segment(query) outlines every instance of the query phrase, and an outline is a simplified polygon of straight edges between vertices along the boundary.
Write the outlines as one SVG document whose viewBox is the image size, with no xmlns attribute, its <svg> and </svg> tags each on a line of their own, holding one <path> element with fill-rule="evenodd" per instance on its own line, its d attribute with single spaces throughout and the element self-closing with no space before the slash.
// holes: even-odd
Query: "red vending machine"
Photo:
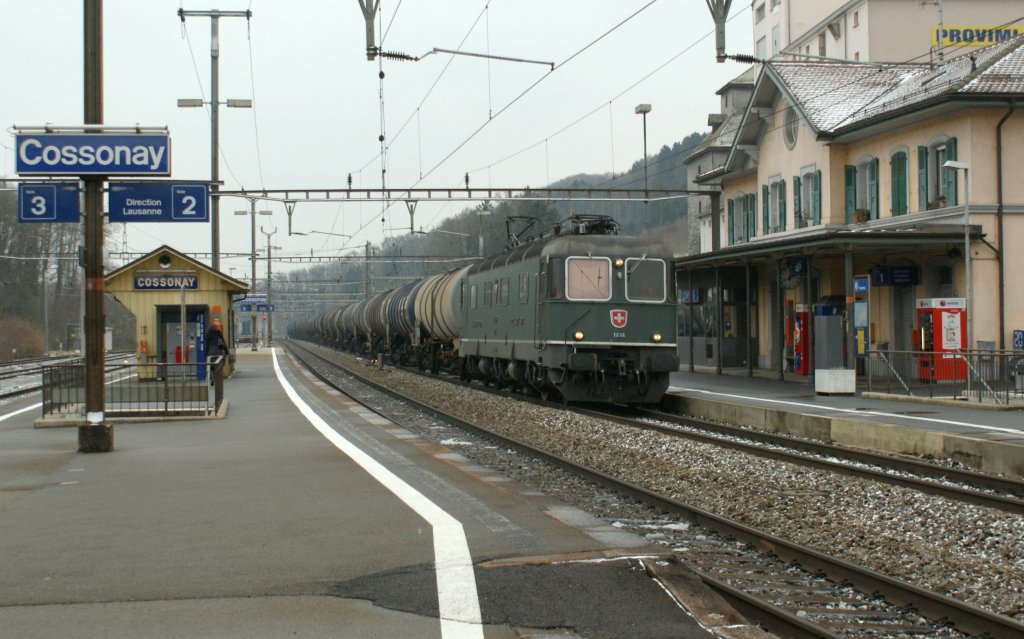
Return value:
<svg viewBox="0 0 1024 639">
<path fill-rule="evenodd" d="M 793 336 L 794 364 L 794 373 L 801 375 L 810 375 L 810 362 L 809 351 L 811 338 L 809 329 L 810 315 L 807 305 L 798 304 L 795 306 Z"/>
<path fill-rule="evenodd" d="M 915 341 L 921 352 L 918 358 L 918 372 L 920 381 L 927 382 L 946 380 L 966 379 L 966 363 L 956 352 L 967 350 L 966 305 L 964 298 L 931 298 L 917 300 L 916 309 L 916 329 Z"/>
</svg>

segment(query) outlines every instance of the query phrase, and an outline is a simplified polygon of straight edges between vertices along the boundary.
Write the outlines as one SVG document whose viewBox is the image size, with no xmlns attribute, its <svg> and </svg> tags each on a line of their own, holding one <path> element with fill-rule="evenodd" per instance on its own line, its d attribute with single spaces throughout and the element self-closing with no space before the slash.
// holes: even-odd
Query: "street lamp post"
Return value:
<svg viewBox="0 0 1024 639">
<path fill-rule="evenodd" d="M 478 220 L 479 248 L 479 257 L 484 257 L 484 241 L 482 231 L 482 217 L 491 215 L 491 212 L 485 208 L 481 208 L 477 210 Z"/>
<path fill-rule="evenodd" d="M 635 111 L 636 114 L 642 114 L 643 120 L 643 132 L 644 168 L 644 173 L 645 199 L 648 197 L 648 181 L 647 152 L 647 141 L 646 120 L 646 116 L 651 110 L 651 104 L 644 103 L 636 106 Z"/>
<path fill-rule="evenodd" d="M 250 199 L 250 211 L 235 211 L 234 215 L 251 215 L 251 293 L 255 294 L 256 288 L 256 234 L 255 217 L 257 214 L 262 215 L 272 215 L 271 211 L 267 210 L 256 212 L 256 199 Z M 251 304 L 251 351 L 257 351 L 257 335 L 256 331 L 257 319 L 256 304 Z"/>
<path fill-rule="evenodd" d="M 188 16 L 201 17 L 209 17 L 211 22 L 211 41 L 210 45 L 211 67 L 211 99 L 209 103 L 211 107 L 211 180 L 210 189 L 212 205 L 211 210 L 211 251 L 212 255 L 211 266 L 216 271 L 220 271 L 219 230 L 219 165 L 218 161 L 219 149 L 219 79 L 219 18 L 224 17 L 243 17 L 249 20 L 252 16 L 252 11 L 186 10 L 179 8 L 178 15 L 183 24 Z M 204 103 L 202 99 L 178 99 L 178 107 L 202 107 Z M 252 100 L 229 100 L 225 104 L 230 108 L 251 108 Z"/>
<path fill-rule="evenodd" d="M 270 238 L 277 233 L 277 228 L 270 232 L 265 231 L 261 225 L 260 230 L 266 237 L 267 255 L 266 253 L 267 265 L 267 320 L 266 325 L 267 345 L 271 347 L 273 338 L 272 323 L 273 312 L 271 309 L 272 301 L 271 292 L 272 270 L 271 266 L 272 256 L 272 249 L 276 248 L 281 249 L 271 245 Z"/>
<path fill-rule="evenodd" d="M 964 207 L 963 211 L 964 229 L 964 246 L 965 282 L 965 300 L 967 317 L 966 321 L 967 327 L 967 350 L 971 349 L 974 342 L 973 330 L 972 293 L 972 278 L 970 248 L 970 208 L 969 185 L 969 163 L 952 160 L 944 162 L 943 167 L 947 169 L 962 170 L 964 175 Z"/>
</svg>

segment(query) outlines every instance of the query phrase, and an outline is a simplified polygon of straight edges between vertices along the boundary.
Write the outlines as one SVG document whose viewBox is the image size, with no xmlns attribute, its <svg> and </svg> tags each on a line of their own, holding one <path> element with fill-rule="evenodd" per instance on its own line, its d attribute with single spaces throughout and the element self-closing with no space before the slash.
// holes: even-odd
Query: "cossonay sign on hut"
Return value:
<svg viewBox="0 0 1024 639">
<path fill-rule="evenodd" d="M 179 290 L 183 289 L 194 290 L 198 288 L 199 277 L 197 272 L 174 273 L 137 271 L 133 276 L 133 290 Z"/>
</svg>

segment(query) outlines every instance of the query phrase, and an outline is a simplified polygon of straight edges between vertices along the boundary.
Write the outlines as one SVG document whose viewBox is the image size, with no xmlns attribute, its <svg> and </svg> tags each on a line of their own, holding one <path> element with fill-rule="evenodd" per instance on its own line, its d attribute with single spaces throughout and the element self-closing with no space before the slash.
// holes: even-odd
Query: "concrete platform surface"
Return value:
<svg viewBox="0 0 1024 639">
<path fill-rule="evenodd" d="M 956 460 L 980 471 L 1024 478 L 1024 410 L 996 410 L 966 401 L 933 400 L 858 392 L 853 396 L 817 394 L 809 382 L 791 377 L 782 381 L 736 371 L 720 374 L 708 370 L 682 371 L 672 374 L 667 404 L 687 414 L 793 435 L 810 437 L 880 452 L 922 455 Z"/>
</svg>

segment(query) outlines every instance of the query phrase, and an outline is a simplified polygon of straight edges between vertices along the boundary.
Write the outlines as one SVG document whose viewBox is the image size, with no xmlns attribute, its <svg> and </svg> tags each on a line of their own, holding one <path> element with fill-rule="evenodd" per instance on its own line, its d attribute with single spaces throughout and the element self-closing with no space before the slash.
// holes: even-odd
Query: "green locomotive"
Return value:
<svg viewBox="0 0 1024 639">
<path fill-rule="evenodd" d="M 447 273 L 436 275 L 290 326 L 292 336 L 318 340 L 354 350 L 381 353 L 395 361 L 413 362 L 433 370 L 448 370 L 465 378 L 529 391 L 570 402 L 653 403 L 659 401 L 669 387 L 669 374 L 679 368 L 676 341 L 677 308 L 672 251 L 662 243 L 617 235 L 618 225 L 606 216 L 573 216 L 550 232 L 519 241 L 506 252 Z"/>
</svg>

